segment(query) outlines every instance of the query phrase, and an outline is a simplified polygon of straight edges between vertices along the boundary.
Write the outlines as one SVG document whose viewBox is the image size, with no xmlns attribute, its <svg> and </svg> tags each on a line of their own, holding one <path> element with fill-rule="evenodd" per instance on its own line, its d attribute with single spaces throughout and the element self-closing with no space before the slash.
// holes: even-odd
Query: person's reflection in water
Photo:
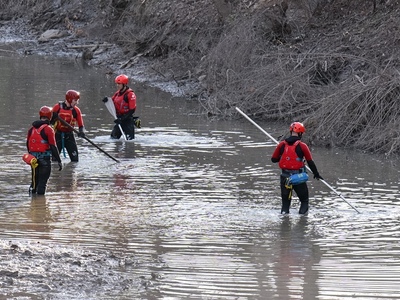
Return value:
<svg viewBox="0 0 400 300">
<path fill-rule="evenodd" d="M 50 232 L 51 230 L 49 223 L 51 223 L 53 220 L 51 213 L 46 200 L 46 196 L 42 195 L 35 195 L 32 199 L 30 208 L 27 214 L 28 219 L 32 221 L 28 226 L 30 230 L 37 232 Z"/>
<path fill-rule="evenodd" d="M 79 180 L 78 175 L 79 177 L 79 168 L 77 164 L 72 162 L 71 162 L 64 165 L 63 172 L 60 172 L 54 175 L 52 179 L 54 183 L 54 185 L 52 188 L 53 191 L 67 193 L 76 192 L 78 189 L 78 184 L 82 184 Z"/>
<path fill-rule="evenodd" d="M 319 247 L 313 244 L 309 237 L 308 231 L 309 227 L 308 218 L 303 216 L 298 219 L 293 219 L 287 216 L 282 216 L 282 220 L 280 226 L 280 237 L 276 255 L 277 261 L 274 262 L 274 270 L 276 278 L 276 282 L 277 292 L 279 296 L 277 299 L 288 299 L 292 298 L 307 299 L 316 299 L 318 295 L 318 288 L 317 284 L 318 274 L 313 268 L 320 261 L 321 257 Z"/>
</svg>

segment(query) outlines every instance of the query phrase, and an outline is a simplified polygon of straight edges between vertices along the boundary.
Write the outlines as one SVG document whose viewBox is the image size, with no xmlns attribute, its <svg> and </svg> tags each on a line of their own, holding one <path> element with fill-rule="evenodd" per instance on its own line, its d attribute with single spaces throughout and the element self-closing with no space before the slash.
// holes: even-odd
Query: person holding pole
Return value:
<svg viewBox="0 0 400 300">
<path fill-rule="evenodd" d="M 119 139 L 123 135 L 128 140 L 134 139 L 135 131 L 135 126 L 140 128 L 140 119 L 137 117 L 132 117 L 136 109 L 136 96 L 134 92 L 128 85 L 129 78 L 126 75 L 122 74 L 116 77 L 115 80 L 118 89 L 115 93 L 111 98 L 115 107 L 116 114 L 116 118 L 114 121 L 115 124 L 111 133 L 111 138 L 115 139 Z M 109 100 L 109 97 L 104 97 L 102 101 L 106 104 Z"/>
<path fill-rule="evenodd" d="M 63 151 L 65 158 L 65 149 L 67 150 L 69 157 L 72 162 L 78 162 L 79 158 L 79 155 L 73 129 L 77 125 L 79 129 L 78 137 L 85 138 L 84 124 L 81 111 L 77 106 L 79 102 L 80 98 L 80 93 L 74 90 L 67 90 L 65 97 L 65 101 L 60 102 L 56 104 L 53 108 L 53 115 L 52 122 L 56 131 L 55 135 L 56 137 L 56 141 L 59 152 Z M 66 122 L 61 122 L 62 119 Z"/>
<path fill-rule="evenodd" d="M 48 180 L 51 174 L 51 156 L 58 162 L 59 170 L 62 171 L 62 164 L 59 152 L 56 146 L 55 135 L 53 128 L 49 124 L 52 117 L 52 108 L 45 106 L 41 107 L 39 112 L 40 120 L 34 121 L 30 129 L 28 130 L 26 144 L 28 153 L 23 155 L 23 160 L 27 163 L 31 165 L 32 175 L 31 184 L 29 190 L 30 194 L 44 195 L 46 190 Z"/>
<path fill-rule="evenodd" d="M 303 124 L 299 122 L 294 122 L 289 126 L 290 136 L 284 140 L 278 143 L 272 155 L 271 160 L 274 163 L 278 163 L 282 171 L 280 178 L 281 195 L 282 201 L 281 214 L 289 214 L 289 210 L 291 203 L 292 190 L 295 191 L 301 203 L 299 210 L 299 214 L 306 214 L 309 208 L 309 193 L 306 181 L 300 180 L 296 184 L 290 181 L 296 177 L 290 177 L 294 175 L 298 178 L 300 174 L 304 174 L 305 180 L 307 180 L 305 160 L 314 176 L 314 179 L 323 179 L 320 175 L 314 162 L 309 148 L 305 143 L 301 141 L 302 135 L 305 131 L 305 128 Z"/>
</svg>

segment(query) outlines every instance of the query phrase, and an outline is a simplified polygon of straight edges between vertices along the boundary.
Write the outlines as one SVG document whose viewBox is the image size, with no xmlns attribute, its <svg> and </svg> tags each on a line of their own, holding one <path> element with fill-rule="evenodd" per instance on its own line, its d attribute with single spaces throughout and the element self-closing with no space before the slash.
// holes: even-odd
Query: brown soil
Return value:
<svg viewBox="0 0 400 300">
<path fill-rule="evenodd" d="M 14 49 L 23 54 L 43 54 L 66 53 L 91 65 L 103 68 L 110 73 L 124 72 L 135 79 L 162 86 L 175 94 L 196 99 L 209 117 L 227 118 L 239 117 L 235 110 L 236 105 L 257 120 L 303 121 L 307 128 L 309 142 L 320 145 L 349 147 L 391 155 L 400 153 L 400 137 L 396 129 L 400 124 L 400 103 L 397 99 L 400 93 L 398 44 L 400 40 L 400 1 L 392 0 L 196 0 L 191 1 L 171 0 L 162 1 L 148 0 L 135 1 L 117 0 L 81 1 L 75 0 L 55 1 L 37 0 L 32 7 L 14 2 L 0 4 L 0 22 L 13 33 L 26 38 L 2 50 Z M 39 42 L 41 34 L 50 29 L 58 29 L 58 37 Z"/>
</svg>

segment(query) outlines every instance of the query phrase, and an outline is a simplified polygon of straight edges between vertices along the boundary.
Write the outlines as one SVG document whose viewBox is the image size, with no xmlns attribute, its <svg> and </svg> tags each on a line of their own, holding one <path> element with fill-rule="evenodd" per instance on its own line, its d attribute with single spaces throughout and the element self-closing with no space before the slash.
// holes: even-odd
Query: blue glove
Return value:
<svg viewBox="0 0 400 300">
<path fill-rule="evenodd" d="M 123 123 L 122 122 L 121 118 L 118 118 L 114 120 L 114 123 L 119 124 Z"/>
</svg>

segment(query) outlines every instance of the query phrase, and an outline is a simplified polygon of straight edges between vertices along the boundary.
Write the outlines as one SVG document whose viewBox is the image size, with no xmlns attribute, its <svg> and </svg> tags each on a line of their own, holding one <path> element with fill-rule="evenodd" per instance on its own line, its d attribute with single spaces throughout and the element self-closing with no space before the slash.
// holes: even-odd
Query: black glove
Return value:
<svg viewBox="0 0 400 300">
<path fill-rule="evenodd" d="M 84 127 L 82 126 L 79 127 L 78 137 L 85 138 Z"/>
<path fill-rule="evenodd" d="M 104 97 L 102 100 L 102 102 L 106 103 L 108 101 L 108 97 Z"/>
<path fill-rule="evenodd" d="M 114 120 L 114 123 L 119 124 L 123 123 L 122 122 L 121 118 L 118 118 Z"/>
<path fill-rule="evenodd" d="M 58 162 L 59 170 L 60 171 L 61 171 L 63 167 L 62 162 Z"/>
<path fill-rule="evenodd" d="M 320 180 L 324 180 L 320 175 L 319 173 L 315 173 L 314 175 L 314 179 Z"/>
</svg>

